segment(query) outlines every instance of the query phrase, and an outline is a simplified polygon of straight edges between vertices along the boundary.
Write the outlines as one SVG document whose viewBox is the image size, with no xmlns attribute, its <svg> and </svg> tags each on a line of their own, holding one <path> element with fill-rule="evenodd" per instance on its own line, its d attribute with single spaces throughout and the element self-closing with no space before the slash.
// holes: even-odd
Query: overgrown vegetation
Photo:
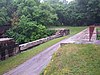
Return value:
<svg viewBox="0 0 100 75">
<path fill-rule="evenodd" d="M 100 40 L 100 27 L 97 27 L 97 40 Z"/>
<path fill-rule="evenodd" d="M 71 31 L 70 35 L 63 37 L 55 39 L 45 43 L 33 48 L 32 49 L 25 52 L 19 54 L 13 57 L 8 58 L 7 60 L 1 61 L 0 62 L 0 75 L 1 75 L 6 72 L 12 69 L 21 64 L 27 60 L 31 58 L 45 49 L 53 45 L 54 44 L 55 44 L 60 41 L 73 35 L 77 33 L 86 28 L 87 27 L 65 27 L 63 28 L 67 28 L 71 30 L 70 33 Z M 52 30 L 54 28 L 53 26 Z M 55 26 L 55 28 L 56 28 L 56 27 Z"/>
<path fill-rule="evenodd" d="M 64 46 L 63 46 L 55 53 L 51 62 L 45 70 L 41 75 L 99 75 L 100 73 L 100 63 L 99 65 L 100 59 L 99 57 L 100 53 L 100 47 L 99 45 L 85 44 L 87 45 L 83 44 L 68 44 Z"/>
<path fill-rule="evenodd" d="M 8 36 L 13 38 L 19 43 L 21 43 L 35 40 L 40 38 L 45 37 L 52 34 L 49 34 L 49 31 L 46 30 L 46 27 L 51 26 L 57 25 L 64 26 L 68 25 L 71 26 L 81 26 L 88 25 L 96 23 L 99 23 L 100 15 L 100 9 L 99 11 L 100 5 L 100 0 L 75 0 L 69 3 L 65 0 L 43 0 L 43 2 L 40 1 L 42 0 L 0 0 L 0 26 L 2 25 L 6 25 L 8 24 L 12 26 L 12 28 L 7 32 Z"/>
</svg>

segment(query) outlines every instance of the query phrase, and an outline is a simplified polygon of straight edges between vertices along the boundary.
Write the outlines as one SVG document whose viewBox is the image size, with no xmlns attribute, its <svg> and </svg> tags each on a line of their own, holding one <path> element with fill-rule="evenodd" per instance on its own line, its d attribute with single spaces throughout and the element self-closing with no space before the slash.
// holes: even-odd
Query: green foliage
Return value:
<svg viewBox="0 0 100 75">
<path fill-rule="evenodd" d="M 15 11 L 14 8 L 13 2 L 15 1 L 12 0 L 0 0 L 0 25 L 4 25 L 9 23 L 10 22 L 12 17 L 11 17 L 14 11 Z"/>
<path fill-rule="evenodd" d="M 97 40 L 100 40 L 100 28 L 98 26 L 97 29 Z"/>
<path fill-rule="evenodd" d="M 6 0 L 1 0 L 0 3 L 0 25 L 5 24 L 10 21 L 14 23 L 11 24 L 13 25 L 17 22 L 15 21 L 19 22 L 18 21 L 22 15 L 24 15 L 31 19 L 32 21 L 36 21 L 39 25 L 40 24 L 47 26 L 50 25 L 48 26 L 55 25 L 70 25 L 74 26 L 81 25 L 86 25 L 90 24 L 99 23 L 100 21 L 99 22 L 100 17 L 100 13 L 98 12 L 100 12 L 99 7 L 100 9 L 100 0 L 76 0 L 69 3 L 65 0 L 42 0 L 45 2 L 40 3 L 40 0 L 8 0 L 10 1 Z"/>
<path fill-rule="evenodd" d="M 49 36 L 54 33 L 52 32 L 54 31 L 51 31 L 47 30 L 45 26 L 50 25 L 54 25 L 54 20 L 58 19 L 57 18 L 57 16 L 54 11 L 54 10 L 49 4 L 45 3 L 40 3 L 39 1 L 35 0 L 15 0 L 14 2 L 13 0 L 13 4 L 12 8 L 14 8 L 14 11 L 12 11 L 12 15 L 9 16 L 11 16 L 10 19 L 12 26 L 13 27 L 9 30 L 8 30 L 6 34 L 10 37 L 14 38 L 17 41 L 15 42 L 22 43 L 23 43 L 35 40 Z M 8 21 L 3 20 L 6 22 Z M 4 17 L 3 15 L 2 19 Z M 7 13 L 2 13 L 5 14 Z M 2 25 L 2 22 L 1 23 Z"/>
<path fill-rule="evenodd" d="M 84 25 L 88 25 L 96 23 L 99 23 L 100 21 L 99 22 L 100 17 L 100 13 L 98 12 L 100 12 L 99 7 L 100 9 L 100 0 L 76 0 L 69 3 L 65 2 L 63 1 L 65 0 L 61 0 L 63 2 L 60 2 L 60 0 L 56 1 L 52 0 L 47 1 L 47 0 L 45 1 L 49 3 L 50 3 L 51 6 L 55 9 L 58 19 L 57 23 L 61 25 L 70 25 L 74 26 L 81 25 L 79 26 Z"/>
<path fill-rule="evenodd" d="M 14 38 L 16 41 L 16 42 L 21 43 L 23 43 L 36 40 L 42 38 L 47 37 L 47 36 L 52 34 L 53 32 L 52 33 L 47 30 L 46 27 L 40 24 L 35 23 L 37 22 L 31 21 L 30 22 L 30 18 L 28 18 L 23 15 L 23 17 L 22 15 L 19 21 L 18 26 L 15 26 L 11 28 L 11 29 L 7 31 L 7 35 L 10 37 Z"/>
<path fill-rule="evenodd" d="M 0 26 L 6 23 L 9 19 L 9 17 L 7 15 L 7 11 L 5 7 L 2 7 L 0 10 Z"/>
<path fill-rule="evenodd" d="M 57 17 L 56 13 L 55 13 L 53 8 L 48 4 L 47 3 L 43 3 L 39 4 L 39 2 L 37 5 L 37 1 L 33 0 L 28 0 L 24 2 L 23 1 L 21 2 L 20 3 L 18 2 L 16 3 L 19 3 L 18 5 L 17 11 L 18 15 L 21 15 L 19 17 L 23 15 L 27 16 L 29 18 L 33 21 L 35 21 L 39 24 L 42 24 L 46 26 L 48 25 L 52 25 L 55 19 L 56 21 Z"/>
<path fill-rule="evenodd" d="M 39 14 L 38 19 L 39 17 L 38 21 L 42 24 L 46 26 L 53 25 L 54 25 L 55 20 L 57 20 L 57 16 L 56 13 L 55 13 L 53 8 L 47 3 L 43 3 L 41 4 L 40 4 L 39 8 L 40 8 L 39 12 L 38 16 Z M 51 15 L 51 13 L 52 13 L 52 14 Z"/>
</svg>

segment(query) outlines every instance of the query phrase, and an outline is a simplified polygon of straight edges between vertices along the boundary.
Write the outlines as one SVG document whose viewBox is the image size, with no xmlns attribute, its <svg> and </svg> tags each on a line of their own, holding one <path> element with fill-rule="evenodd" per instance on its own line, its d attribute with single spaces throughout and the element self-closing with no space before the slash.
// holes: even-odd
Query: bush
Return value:
<svg viewBox="0 0 100 75">
<path fill-rule="evenodd" d="M 22 16 L 17 26 L 13 26 L 12 28 L 8 30 L 6 34 L 10 37 L 15 39 L 17 43 L 21 43 L 20 44 L 27 42 L 36 40 L 42 38 L 52 35 L 54 32 L 55 31 L 50 31 L 46 29 L 46 27 L 40 24 L 35 23 L 37 22 L 31 21 L 30 20 L 30 19 L 24 16 Z"/>
</svg>

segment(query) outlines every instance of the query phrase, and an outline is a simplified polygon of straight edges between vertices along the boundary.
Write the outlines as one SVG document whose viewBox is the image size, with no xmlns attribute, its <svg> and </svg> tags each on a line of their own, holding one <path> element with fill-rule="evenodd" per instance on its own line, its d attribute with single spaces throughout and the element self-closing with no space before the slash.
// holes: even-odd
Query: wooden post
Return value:
<svg viewBox="0 0 100 75">
<path fill-rule="evenodd" d="M 90 26 L 89 29 L 89 41 L 93 41 L 91 40 L 94 30 L 95 26 Z"/>
</svg>

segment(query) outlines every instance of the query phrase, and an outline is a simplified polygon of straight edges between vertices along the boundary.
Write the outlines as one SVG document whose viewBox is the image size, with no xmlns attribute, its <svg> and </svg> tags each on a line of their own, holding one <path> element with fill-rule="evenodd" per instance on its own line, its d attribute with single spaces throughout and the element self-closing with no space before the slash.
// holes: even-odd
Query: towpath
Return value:
<svg viewBox="0 0 100 75">
<path fill-rule="evenodd" d="M 50 47 L 45 50 L 32 58 L 28 60 L 14 69 L 2 75 L 39 75 L 42 71 L 49 63 L 51 59 L 53 54 L 54 54 L 55 50 L 56 52 L 57 50 L 60 46 L 60 43 L 76 43 L 85 42 L 89 40 L 88 37 L 89 33 L 88 35 L 88 28 L 75 35 L 67 39 L 65 39 Z M 95 37 L 97 35 L 94 34 L 92 38 L 92 41 L 95 41 L 96 40 Z"/>
</svg>

